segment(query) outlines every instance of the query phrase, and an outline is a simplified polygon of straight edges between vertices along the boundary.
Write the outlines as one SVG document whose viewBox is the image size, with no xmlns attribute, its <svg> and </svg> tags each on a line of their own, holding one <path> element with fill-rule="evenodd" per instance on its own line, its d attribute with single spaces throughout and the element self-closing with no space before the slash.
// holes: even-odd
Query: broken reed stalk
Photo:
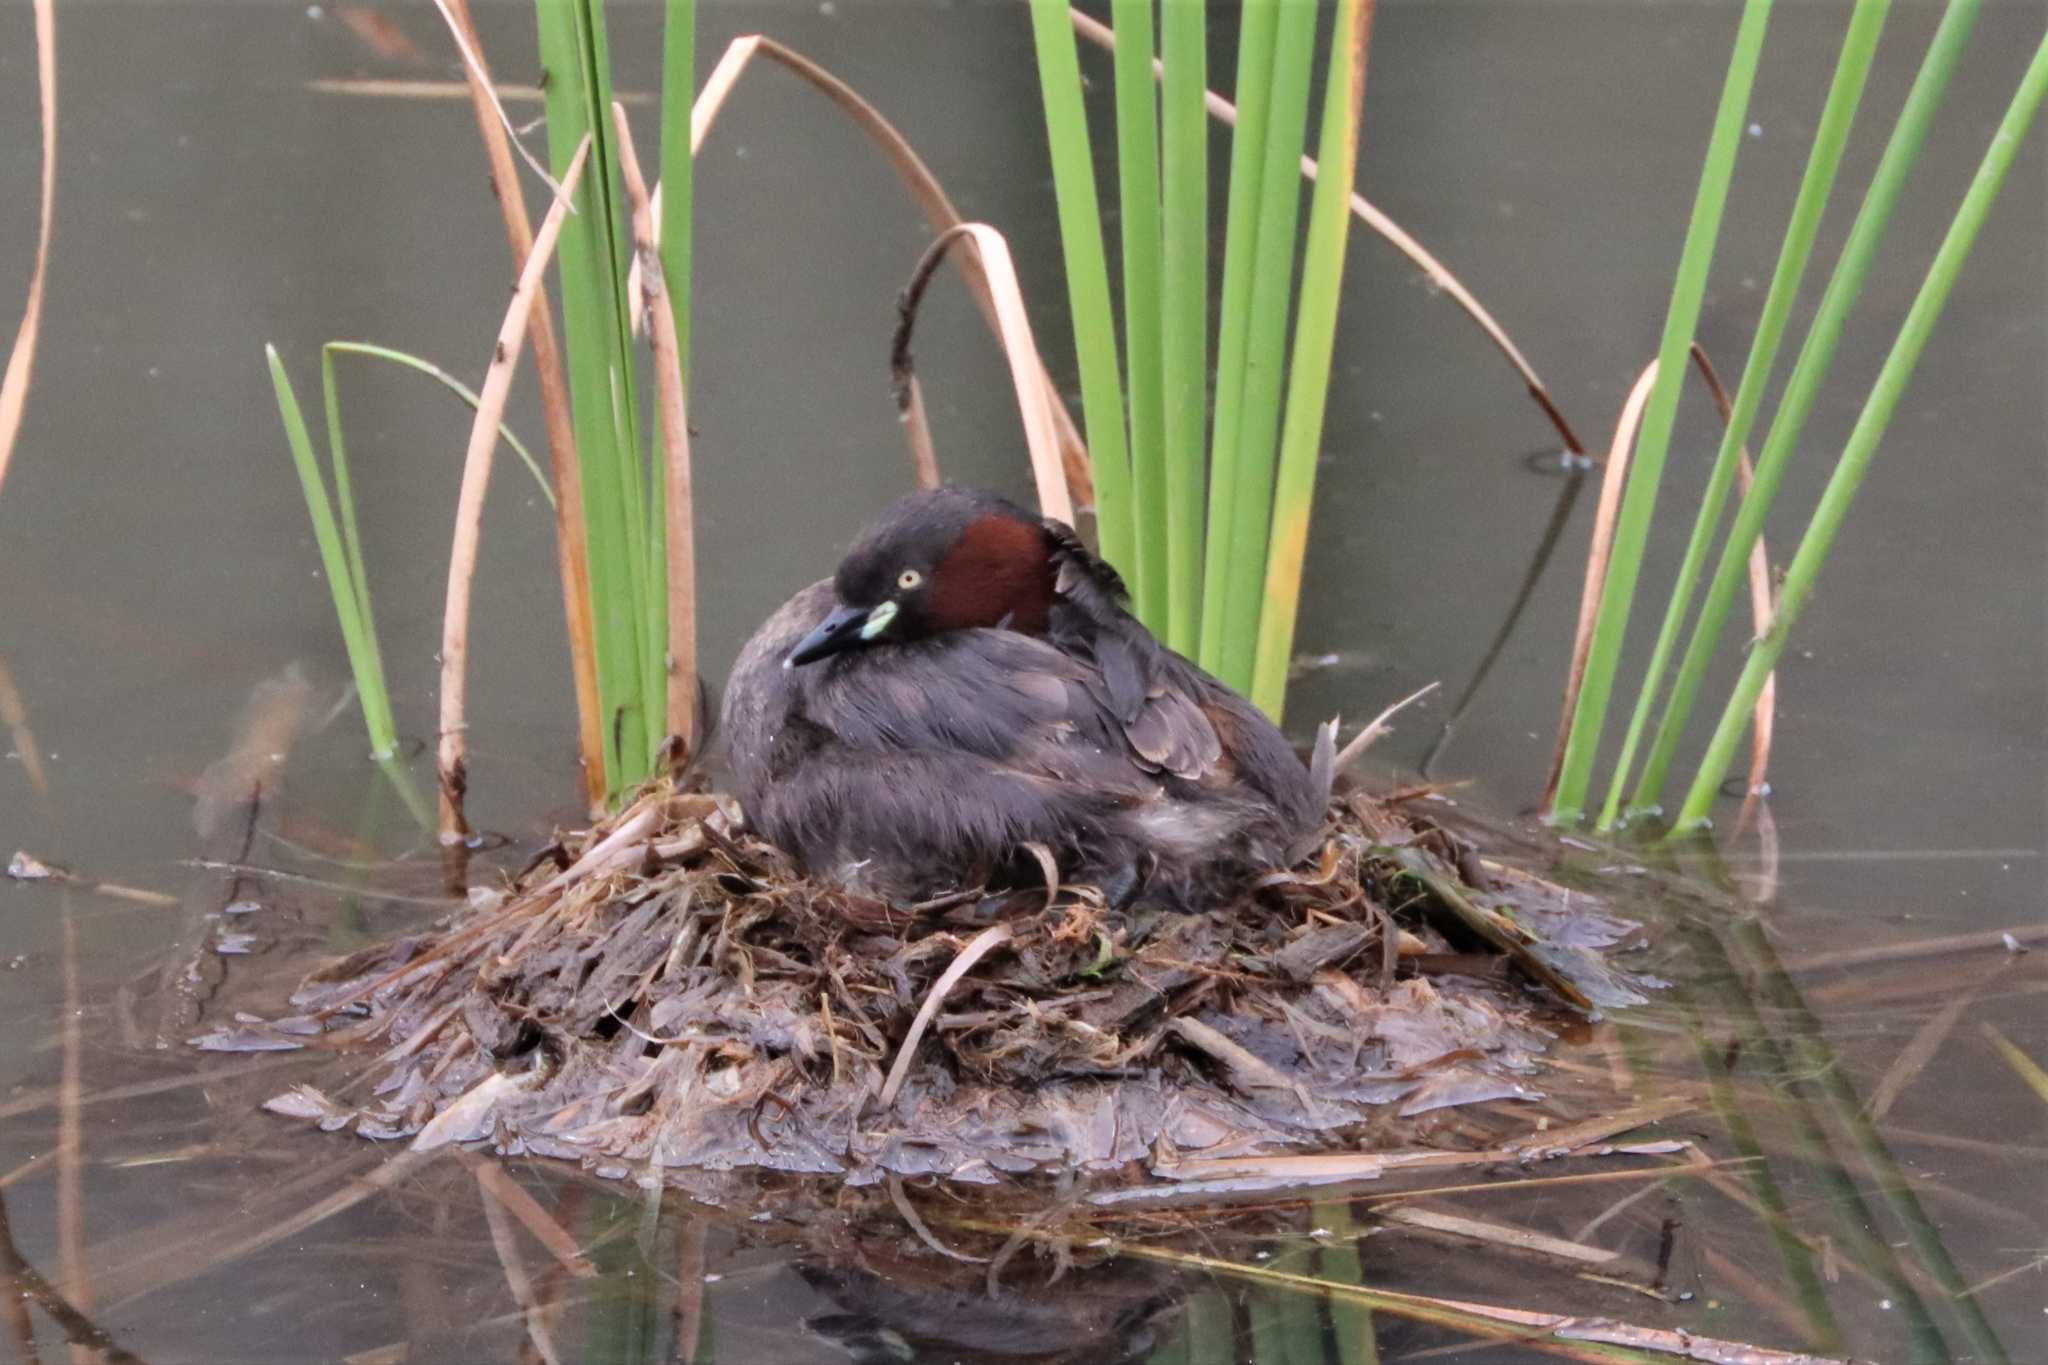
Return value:
<svg viewBox="0 0 2048 1365">
<path fill-rule="evenodd" d="M 1576 823 L 1583 812 L 1674 426 L 1686 355 L 1696 330 L 1773 0 L 1745 0 L 1679 260 L 1658 353 L 1659 373 L 1644 411 L 1631 477 L 1619 517 L 1586 664 L 1578 681 L 1576 701 L 1561 770 L 1544 813 L 1555 823 Z"/>
<path fill-rule="evenodd" d="M 1350 220 L 1349 200 L 1354 182 L 1375 0 L 1339 0 L 1335 16 L 1321 118 L 1319 162 L 1323 169 L 1312 200 L 1303 255 L 1295 332 L 1288 360 L 1288 386 L 1250 685 L 1250 698 L 1277 721 L 1282 716 L 1306 554 L 1308 531 L 1325 417 Z M 1244 564 L 1241 572 L 1257 573 L 1257 564 Z"/>
<path fill-rule="evenodd" d="M 1853 428 L 1785 576 L 1771 624 L 1754 645 L 1720 719 L 1674 825 L 1674 834 L 1702 829 L 1752 710 L 1782 652 L 1790 631 L 1809 600 L 1815 582 L 1923 351 L 2048 89 L 2048 36 L 2043 36 L 1935 256 Z"/>
<path fill-rule="evenodd" d="M 1456 303 L 1514 369 L 1568 451 L 1579 458 L 1586 454 L 1583 444 L 1558 407 L 1548 387 L 1507 332 L 1461 280 L 1414 237 L 1361 194 L 1354 192 L 1349 199 L 1350 212 L 1361 222 L 1396 249 L 1424 274 L 1432 287 Z M 1209 113 L 1218 122 L 1237 129 L 1239 138 L 1265 125 L 1252 125 L 1255 115 L 1212 90 L 1203 96 Z M 1072 25 L 1083 38 L 1102 49 L 1114 51 L 1116 42 L 1112 29 L 1077 8 L 1070 11 Z M 1300 159 L 1302 176 L 1314 181 L 1318 174 L 1318 162 L 1305 154 Z M 1155 76 L 1161 72 L 1161 62 L 1153 61 Z"/>
<path fill-rule="evenodd" d="M 1733 405 L 1720 400 L 1724 432 L 1643 678 L 1598 822 L 1602 830 L 1611 829 L 1620 817 L 1622 797 L 1683 622 L 1691 607 L 1710 545 L 1716 534 L 1754 419 L 1767 389 L 1857 111 L 1891 0 L 1857 0 L 1828 90 Z"/>
<path fill-rule="evenodd" d="M 1614 528 L 1643 411 L 1659 370 L 1659 362 L 1653 359 L 1639 376 L 1625 400 L 1610 445 L 1593 522 L 1579 612 L 1565 688 L 1558 736 L 1549 773 L 1537 806 L 1547 808 L 1553 802 L 1561 776 L 1576 707 L 1587 664 L 1613 543 Z"/>
<path fill-rule="evenodd" d="M 734 39 L 704 83 L 693 110 L 691 140 L 693 154 L 698 152 L 735 85 L 756 56 L 767 58 L 811 86 L 838 108 L 886 158 L 936 234 L 960 226 L 964 220 L 935 176 L 903 135 L 870 103 L 839 78 L 806 57 L 761 34 Z M 1052 399 L 1062 467 L 1074 506 L 1094 505 L 1097 497 L 1089 453 L 1048 372 L 1042 383 Z M 977 306 L 992 332 L 1001 333 L 999 313 L 980 259 L 972 252 L 952 256 Z M 658 224 L 665 221 L 662 213 L 663 191 L 658 185 L 651 195 Z"/>
<path fill-rule="evenodd" d="M 588 135 L 564 171 L 561 191 L 543 222 L 521 273 L 496 341 L 466 451 L 452 546 L 443 625 L 438 763 L 442 841 L 457 842 L 468 832 L 462 806 L 466 787 L 466 671 L 470 601 L 480 538 L 480 524 L 500 418 L 540 286 L 589 152 Z"/>
<path fill-rule="evenodd" d="M 547 1365 L 560 1365 L 561 1359 L 555 1347 L 541 1301 L 535 1291 L 507 1212 L 493 1187 L 485 1181 L 480 1169 L 475 1172 L 479 1199 L 493 1246 L 505 1278 L 507 1288 L 520 1313 L 533 1349 Z"/>
<path fill-rule="evenodd" d="M 37 245 L 24 312 L 4 372 L 0 374 L 0 486 L 3 486 L 23 421 L 39 334 L 53 231 L 57 144 L 54 0 L 32 0 L 38 78 L 42 157 Z"/>
<path fill-rule="evenodd" d="M 679 769 L 695 756 L 698 677 L 693 495 L 687 411 L 676 315 L 669 299 L 648 190 L 636 156 L 625 106 L 614 101 L 612 112 L 618 136 L 618 158 L 631 211 L 640 285 L 639 310 L 647 320 L 652 353 L 663 458 L 668 634 L 665 753 L 672 767 Z"/>
<path fill-rule="evenodd" d="M 923 253 L 899 301 L 899 324 L 891 347 L 892 367 L 900 378 L 913 378 L 910 343 L 920 301 L 938 265 L 955 245 L 965 240 L 978 256 L 997 311 L 999 335 L 1009 366 L 1031 462 L 1041 515 L 1072 525 L 1075 519 L 1074 505 L 1064 473 L 1054 408 L 1057 404 L 1036 346 L 1011 257 L 1004 236 L 984 223 L 964 223 L 940 233 Z"/>
<path fill-rule="evenodd" d="M 551 309 L 537 308 L 530 325 L 530 342 L 547 431 L 553 480 L 558 567 L 571 660 L 586 808 L 594 816 L 604 808 L 607 790 L 603 717 L 599 697 L 583 492 L 566 378 Z M 466 44 L 465 75 L 489 165 L 490 185 L 501 210 L 512 259 L 523 263 L 531 254 L 533 234 L 513 158 L 511 131 L 495 92 L 466 0 L 438 0 L 459 44 Z"/>
</svg>

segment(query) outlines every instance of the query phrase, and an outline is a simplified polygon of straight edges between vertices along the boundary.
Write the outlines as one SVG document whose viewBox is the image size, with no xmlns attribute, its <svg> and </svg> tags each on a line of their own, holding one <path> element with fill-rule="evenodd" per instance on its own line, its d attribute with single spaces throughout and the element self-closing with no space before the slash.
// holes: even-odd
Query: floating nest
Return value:
<svg viewBox="0 0 2048 1365">
<path fill-rule="evenodd" d="M 1612 965 L 1635 929 L 1592 898 L 1491 860 L 1427 815 L 1428 800 L 1338 795 L 1317 857 L 1204 914 L 1109 907 L 1095 888 L 1056 884 L 897 908 L 800 877 L 781 853 L 749 834 L 730 800 L 660 786 L 602 826 L 558 839 L 522 873 L 431 931 L 373 947 L 315 971 L 291 999 L 299 1014 L 265 1024 L 242 1022 L 200 1041 L 204 1046 L 381 1048 L 359 1082 L 329 1091 L 300 1085 L 268 1102 L 271 1111 L 422 1148 L 489 1140 L 500 1152 L 576 1159 L 601 1174 L 757 1168 L 830 1175 L 861 1184 L 893 1173 L 982 1182 L 1041 1169 L 1219 1177 L 1248 1158 L 1384 1148 L 1392 1122 L 1461 1104 L 1536 1096 L 1538 1059 L 1562 1026 L 1585 1014 L 1641 1000 L 1645 981 Z"/>
</svg>

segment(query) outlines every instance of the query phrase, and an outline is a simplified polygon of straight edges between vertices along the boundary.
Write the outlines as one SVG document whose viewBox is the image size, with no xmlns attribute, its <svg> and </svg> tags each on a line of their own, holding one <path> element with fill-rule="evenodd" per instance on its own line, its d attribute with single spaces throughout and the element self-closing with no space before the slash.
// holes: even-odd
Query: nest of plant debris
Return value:
<svg viewBox="0 0 2048 1365">
<path fill-rule="evenodd" d="M 420 1147 L 489 1139 L 500 1151 L 576 1159 L 612 1176 L 653 1167 L 720 1170 L 755 1167 L 873 1179 L 890 1172 L 982 1180 L 1039 1169 L 1193 1171 L 1218 1158 L 1360 1146 L 1376 1117 L 1534 1093 L 1532 1074 L 1561 1017 L 1642 998 L 1606 958 L 1634 928 L 1584 896 L 1491 861 L 1407 804 L 1350 793 L 1334 799 L 1320 852 L 1308 865 L 1271 875 L 1236 903 L 1195 914 L 1109 907 L 1094 888 L 1053 885 L 896 908 L 800 877 L 781 853 L 749 834 L 731 802 L 660 786 L 606 824 L 558 843 L 501 892 L 484 894 L 436 930 L 374 947 L 313 973 L 292 1000 L 303 1014 L 258 1028 L 275 1045 L 379 1046 L 360 1104 L 302 1085 L 269 1101 L 273 1111 Z"/>
</svg>

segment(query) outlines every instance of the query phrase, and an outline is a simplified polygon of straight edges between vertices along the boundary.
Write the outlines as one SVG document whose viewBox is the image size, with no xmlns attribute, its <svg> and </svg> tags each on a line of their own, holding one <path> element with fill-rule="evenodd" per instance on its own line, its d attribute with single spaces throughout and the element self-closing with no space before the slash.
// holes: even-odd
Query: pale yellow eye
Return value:
<svg viewBox="0 0 2048 1365">
<path fill-rule="evenodd" d="M 923 575 L 916 569 L 904 569 L 897 579 L 898 588 L 904 591 L 914 590 L 920 586 L 923 581 Z"/>
</svg>

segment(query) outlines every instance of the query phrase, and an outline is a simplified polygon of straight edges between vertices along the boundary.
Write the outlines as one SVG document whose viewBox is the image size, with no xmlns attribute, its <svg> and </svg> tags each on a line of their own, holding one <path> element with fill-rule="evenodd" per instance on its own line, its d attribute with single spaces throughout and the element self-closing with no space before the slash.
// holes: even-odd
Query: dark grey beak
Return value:
<svg viewBox="0 0 2048 1365">
<path fill-rule="evenodd" d="M 800 641 L 784 662 L 785 668 L 801 666 L 864 644 L 867 640 L 864 630 L 869 624 L 871 608 L 841 606 L 834 609 L 824 621 Z"/>
</svg>

